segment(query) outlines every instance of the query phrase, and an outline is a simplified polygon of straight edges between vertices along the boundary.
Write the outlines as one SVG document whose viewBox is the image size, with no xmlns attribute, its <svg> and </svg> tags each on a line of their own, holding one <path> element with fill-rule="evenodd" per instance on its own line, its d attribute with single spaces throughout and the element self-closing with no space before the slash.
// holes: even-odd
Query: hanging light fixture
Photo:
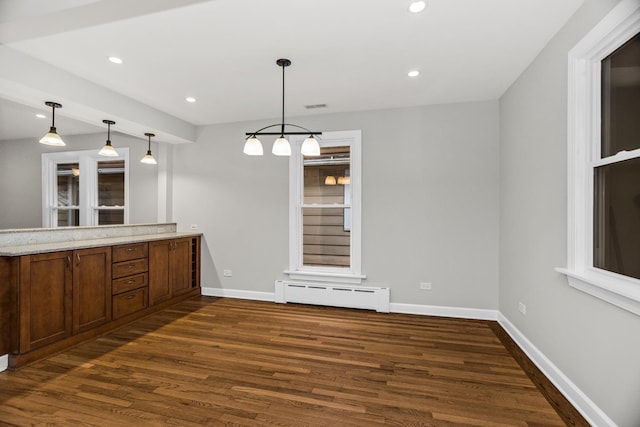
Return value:
<svg viewBox="0 0 640 427">
<path fill-rule="evenodd" d="M 156 165 L 157 163 L 151 152 L 150 145 L 151 141 L 151 137 L 155 137 L 155 134 L 151 133 L 144 133 L 146 134 L 144 135 L 148 137 L 148 148 L 147 152 L 144 157 L 140 160 L 141 163 L 150 164 Z"/>
<path fill-rule="evenodd" d="M 99 152 L 98 154 L 104 156 L 112 157 L 119 156 L 117 152 L 111 144 L 110 137 L 110 126 L 114 124 L 115 124 L 115 122 L 111 120 L 103 120 L 103 124 L 104 123 L 108 125 L 108 135 L 106 143 Z"/>
<path fill-rule="evenodd" d="M 301 147 L 301 153 L 306 156 L 316 156 L 320 155 L 320 148 L 318 142 L 314 136 L 323 134 L 320 132 L 315 132 L 294 124 L 289 124 L 284 122 L 285 113 L 285 68 L 291 65 L 290 59 L 280 58 L 275 63 L 282 68 L 282 119 L 280 124 L 275 124 L 264 127 L 255 132 L 250 132 L 246 133 L 246 139 L 243 152 L 248 155 L 263 155 L 263 149 L 260 141 L 256 136 L 263 135 L 277 135 L 279 136 L 274 143 L 272 149 L 273 154 L 279 156 L 291 156 L 291 147 L 289 141 L 285 136 L 292 135 L 308 135 Z M 303 130 L 304 132 L 299 131 L 289 132 L 284 131 L 286 126 L 294 127 Z M 280 132 L 263 132 L 265 129 L 280 126 Z"/>
<path fill-rule="evenodd" d="M 64 146 L 66 145 L 60 136 L 57 134 L 55 124 L 55 108 L 61 108 L 62 106 L 61 104 L 54 102 L 48 101 L 44 104 L 52 108 L 52 124 L 48 133 L 38 141 L 42 144 L 54 146 Z"/>
</svg>

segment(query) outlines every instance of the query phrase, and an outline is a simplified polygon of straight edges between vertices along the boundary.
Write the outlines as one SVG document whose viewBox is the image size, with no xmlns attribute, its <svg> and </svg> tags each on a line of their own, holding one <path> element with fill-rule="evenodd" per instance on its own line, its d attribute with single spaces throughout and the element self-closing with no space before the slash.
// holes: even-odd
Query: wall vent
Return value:
<svg viewBox="0 0 640 427">
<path fill-rule="evenodd" d="M 379 287 L 367 287 L 338 284 L 304 282 L 292 281 L 283 281 L 277 280 L 275 283 L 275 301 L 278 303 L 285 303 L 289 302 L 340 307 L 376 310 L 376 311 L 389 313 L 390 296 L 389 288 Z"/>
<path fill-rule="evenodd" d="M 304 107 L 307 109 L 315 109 L 326 108 L 327 106 L 327 104 L 323 104 L 325 103 L 321 104 L 315 104 L 305 105 Z"/>
</svg>

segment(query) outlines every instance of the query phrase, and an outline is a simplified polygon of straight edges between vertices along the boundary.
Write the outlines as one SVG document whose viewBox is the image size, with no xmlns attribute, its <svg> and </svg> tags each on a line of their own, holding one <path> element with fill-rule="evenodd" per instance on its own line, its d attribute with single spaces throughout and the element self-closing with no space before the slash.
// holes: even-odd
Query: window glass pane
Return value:
<svg viewBox="0 0 640 427">
<path fill-rule="evenodd" d="M 348 196 L 345 201 L 345 195 L 350 193 L 344 189 L 349 187 L 350 181 L 350 147 L 345 146 L 341 147 L 321 147 L 321 156 L 304 157 L 304 204 L 351 204 Z"/>
<path fill-rule="evenodd" d="M 350 214 L 350 208 L 303 208 L 303 265 L 310 266 L 350 267 L 350 230 L 345 227 L 345 220 Z"/>
<path fill-rule="evenodd" d="M 104 161 L 98 162 L 98 206 L 111 206 L 120 207 L 124 206 L 125 194 L 125 183 L 124 160 L 117 161 Z"/>
<path fill-rule="evenodd" d="M 124 224 L 124 210 L 100 210 L 98 213 L 98 225 L 109 225 Z"/>
<path fill-rule="evenodd" d="M 79 215 L 79 209 L 58 209 L 57 214 L 57 225 L 61 227 L 66 226 L 80 226 Z"/>
<path fill-rule="evenodd" d="M 603 269 L 640 279 L 640 158 L 633 159 L 596 168 L 594 178 L 594 266 Z"/>
<path fill-rule="evenodd" d="M 64 164 L 58 164 L 56 169 L 57 181 L 57 206 L 62 206 L 66 207 L 79 205 L 79 178 L 80 172 L 78 163 L 66 163 Z"/>
<path fill-rule="evenodd" d="M 640 84 L 640 32 L 602 61 L 602 86 L 601 157 L 609 157 L 623 150 L 629 151 L 640 148 Z"/>
</svg>

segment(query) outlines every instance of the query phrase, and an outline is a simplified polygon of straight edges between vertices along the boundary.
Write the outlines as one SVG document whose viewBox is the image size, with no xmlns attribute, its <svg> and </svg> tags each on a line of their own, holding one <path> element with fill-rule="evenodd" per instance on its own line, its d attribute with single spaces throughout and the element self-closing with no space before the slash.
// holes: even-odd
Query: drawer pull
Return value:
<svg viewBox="0 0 640 427">
<path fill-rule="evenodd" d="M 136 296 L 137 295 L 133 294 L 128 296 L 124 299 L 129 300 L 134 299 Z"/>
<path fill-rule="evenodd" d="M 130 264 L 129 266 L 128 264 L 128 268 L 133 268 L 136 266 L 134 264 Z"/>
<path fill-rule="evenodd" d="M 127 251 L 130 251 L 128 252 L 133 251 L 136 249 L 134 248 L 128 248 Z"/>
<path fill-rule="evenodd" d="M 131 284 L 135 283 L 134 282 L 134 280 L 130 280 L 126 283 Z"/>
</svg>

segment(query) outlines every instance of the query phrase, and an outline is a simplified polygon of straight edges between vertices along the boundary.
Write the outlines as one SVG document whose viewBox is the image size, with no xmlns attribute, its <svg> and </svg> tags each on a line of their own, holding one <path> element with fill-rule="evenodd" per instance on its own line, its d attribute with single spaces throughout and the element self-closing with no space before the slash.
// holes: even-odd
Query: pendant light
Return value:
<svg viewBox="0 0 640 427">
<path fill-rule="evenodd" d="M 48 101 L 44 104 L 52 108 L 52 124 L 48 133 L 38 141 L 42 144 L 54 146 L 64 146 L 66 145 L 60 136 L 57 134 L 55 124 L 55 108 L 61 108 L 62 106 L 61 104 L 54 102 Z"/>
<path fill-rule="evenodd" d="M 148 150 L 146 154 L 140 161 L 141 163 L 157 165 L 157 162 L 153 156 L 150 148 L 151 138 L 155 136 L 155 134 L 151 133 L 144 133 L 146 134 L 144 135 L 148 137 Z"/>
<path fill-rule="evenodd" d="M 280 135 L 275 141 L 272 148 L 272 154 L 279 156 L 291 156 L 291 149 L 289 141 L 285 136 L 292 135 L 309 135 L 302 144 L 301 153 L 306 156 L 320 156 L 320 148 L 318 142 L 314 136 L 323 134 L 320 132 L 315 132 L 294 124 L 288 124 L 284 122 L 285 114 L 285 68 L 291 65 L 291 60 L 284 58 L 276 60 L 276 64 L 282 68 L 282 119 L 280 124 L 275 124 L 264 127 L 255 132 L 248 132 L 243 151 L 246 155 L 263 155 L 263 150 L 261 142 L 257 137 L 259 135 Z M 303 130 L 304 132 L 297 131 L 291 132 L 284 131 L 286 126 L 294 127 Z M 274 127 L 280 127 L 280 132 L 262 132 L 265 130 Z"/>
<path fill-rule="evenodd" d="M 106 143 L 99 152 L 98 154 L 104 156 L 113 157 L 118 156 L 118 154 L 111 144 L 110 137 L 110 126 L 114 124 L 115 124 L 115 122 L 111 120 L 103 120 L 103 123 L 107 124 L 108 128 L 108 135 Z"/>
</svg>

